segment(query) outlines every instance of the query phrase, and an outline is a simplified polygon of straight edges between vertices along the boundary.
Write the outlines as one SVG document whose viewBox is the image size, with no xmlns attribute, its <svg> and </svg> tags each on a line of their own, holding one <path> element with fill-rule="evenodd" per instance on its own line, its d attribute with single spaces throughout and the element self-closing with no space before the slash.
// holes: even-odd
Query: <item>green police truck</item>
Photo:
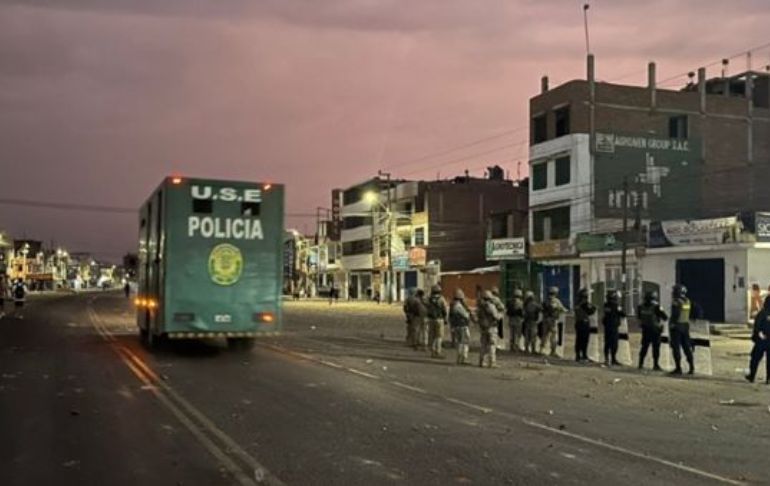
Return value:
<svg viewBox="0 0 770 486">
<path fill-rule="evenodd" d="M 152 348 L 166 339 L 183 339 L 226 338 L 231 347 L 249 346 L 257 336 L 277 333 L 281 327 L 281 297 L 284 190 L 282 185 L 263 183 L 168 177 L 160 184 L 140 210 L 138 288 L 135 302 L 137 309 L 137 322 L 142 339 Z"/>
</svg>

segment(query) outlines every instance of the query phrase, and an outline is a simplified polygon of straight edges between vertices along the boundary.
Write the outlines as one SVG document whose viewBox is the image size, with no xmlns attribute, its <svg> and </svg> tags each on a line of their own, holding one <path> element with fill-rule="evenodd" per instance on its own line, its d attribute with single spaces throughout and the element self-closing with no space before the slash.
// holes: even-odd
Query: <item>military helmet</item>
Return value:
<svg viewBox="0 0 770 486">
<path fill-rule="evenodd" d="M 551 288 L 550 286 L 548 293 L 549 295 L 554 296 L 558 295 L 559 291 L 558 287 L 554 286 L 552 286 Z"/>
<path fill-rule="evenodd" d="M 581 288 L 578 292 L 578 298 L 583 299 L 588 299 L 589 295 L 588 289 L 586 288 Z"/>
<path fill-rule="evenodd" d="M 457 290 L 456 288 L 454 295 L 455 299 L 462 300 L 465 298 L 465 295 L 462 289 L 458 288 Z"/>
<path fill-rule="evenodd" d="M 490 290 L 486 290 L 482 292 L 482 298 L 487 300 L 492 299 L 493 295 L 491 291 Z"/>
<path fill-rule="evenodd" d="M 522 298 L 523 294 L 522 290 L 517 288 L 518 289 L 514 289 L 513 294 L 514 297 Z"/>
<path fill-rule="evenodd" d="M 620 292 L 616 290 L 608 290 L 606 293 L 606 297 L 608 301 L 610 301 L 619 300 L 620 296 Z"/>
<path fill-rule="evenodd" d="M 491 293 L 496 296 L 499 296 L 499 288 L 497 286 L 493 286 L 491 289 Z"/>
<path fill-rule="evenodd" d="M 419 297 L 420 297 L 424 296 L 424 292 L 425 293 L 423 289 L 420 288 L 416 290 L 415 295 Z"/>
<path fill-rule="evenodd" d="M 436 284 L 431 287 L 431 293 L 436 294 L 441 293 L 442 290 L 440 285 Z"/>
<path fill-rule="evenodd" d="M 682 297 L 686 296 L 687 292 L 687 287 L 681 284 L 675 284 L 673 288 L 673 295 L 676 297 Z"/>
<path fill-rule="evenodd" d="M 534 299 L 534 292 L 530 290 L 527 290 L 524 295 L 525 299 Z"/>
<path fill-rule="evenodd" d="M 657 292 L 655 291 L 647 291 L 645 294 L 645 301 L 650 302 L 657 301 L 659 296 Z"/>
</svg>

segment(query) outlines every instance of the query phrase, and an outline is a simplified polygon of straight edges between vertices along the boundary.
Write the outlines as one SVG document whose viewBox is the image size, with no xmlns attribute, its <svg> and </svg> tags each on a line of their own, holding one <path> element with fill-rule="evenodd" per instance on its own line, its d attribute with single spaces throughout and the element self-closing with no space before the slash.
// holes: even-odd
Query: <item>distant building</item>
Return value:
<svg viewBox="0 0 770 486">
<path fill-rule="evenodd" d="M 530 100 L 530 256 L 542 269 L 543 287 L 559 285 L 563 299 L 570 303 L 580 286 L 589 286 L 601 297 L 604 290 L 623 288 L 621 247 L 626 243 L 627 308 L 632 311 L 645 290 L 657 289 L 667 304 L 671 285 L 679 281 L 689 286 L 693 299 L 702 305 L 705 318 L 718 322 L 746 319 L 749 285 L 758 282 L 765 289 L 770 281 L 770 254 L 757 229 L 757 213 L 770 209 L 770 193 L 762 187 L 770 164 L 770 74 L 753 71 L 708 80 L 702 68 L 682 90 L 659 89 L 653 62 L 649 66 L 648 84 L 644 88 L 594 81 L 593 57 L 589 55 L 587 80 L 573 80 L 549 90 L 547 78 L 543 78 L 541 93 Z M 622 231 L 625 218 L 627 231 Z"/>
<path fill-rule="evenodd" d="M 471 270 L 488 265 L 485 253 L 489 215 L 519 208 L 522 200 L 526 200 L 526 190 L 503 178 L 502 171 L 490 171 L 492 177 L 482 178 L 462 176 L 447 180 L 427 181 L 388 180 L 375 178 L 342 191 L 341 216 L 342 267 L 345 273 L 345 288 L 352 298 L 380 298 L 384 300 L 391 294 L 395 300 L 402 300 L 408 288 L 426 287 L 439 282 L 441 272 Z M 388 278 L 392 271 L 392 282 Z"/>
</svg>

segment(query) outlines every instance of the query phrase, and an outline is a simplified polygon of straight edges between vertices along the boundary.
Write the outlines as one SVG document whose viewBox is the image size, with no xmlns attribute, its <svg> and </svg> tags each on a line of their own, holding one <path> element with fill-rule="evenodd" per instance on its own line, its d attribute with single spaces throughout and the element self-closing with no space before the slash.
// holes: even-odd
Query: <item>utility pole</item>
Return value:
<svg viewBox="0 0 770 486">
<path fill-rule="evenodd" d="M 377 176 L 386 177 L 387 199 L 386 207 L 387 213 L 387 255 L 388 259 L 387 268 L 387 299 L 388 303 L 393 303 L 393 289 L 394 285 L 393 278 L 392 253 L 393 218 L 391 192 L 391 173 L 382 172 L 380 169 Z"/>
<path fill-rule="evenodd" d="M 622 196 L 623 198 L 623 225 L 622 234 L 621 273 L 622 294 L 623 304 L 623 309 L 626 310 L 627 294 L 627 245 L 628 215 L 628 179 L 624 175 L 623 182 Z"/>
</svg>

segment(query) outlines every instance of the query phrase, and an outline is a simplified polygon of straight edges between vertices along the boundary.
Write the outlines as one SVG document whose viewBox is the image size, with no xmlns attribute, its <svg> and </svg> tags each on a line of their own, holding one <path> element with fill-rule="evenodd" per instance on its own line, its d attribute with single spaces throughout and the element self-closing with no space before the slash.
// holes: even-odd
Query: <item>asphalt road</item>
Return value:
<svg viewBox="0 0 770 486">
<path fill-rule="evenodd" d="M 6 317 L 0 323 L 0 485 L 55 484 L 371 484 L 770 484 L 767 449 L 770 437 L 769 388 L 716 379 L 675 380 L 649 373 L 581 366 L 520 355 L 502 355 L 499 370 L 455 366 L 452 360 L 433 360 L 400 344 L 403 325 L 395 311 L 342 305 L 331 308 L 317 303 L 286 304 L 284 336 L 262 340 L 253 351 L 233 351 L 216 342 L 181 342 L 151 354 L 139 344 L 128 302 L 116 293 L 32 298 L 23 320 Z"/>
</svg>

